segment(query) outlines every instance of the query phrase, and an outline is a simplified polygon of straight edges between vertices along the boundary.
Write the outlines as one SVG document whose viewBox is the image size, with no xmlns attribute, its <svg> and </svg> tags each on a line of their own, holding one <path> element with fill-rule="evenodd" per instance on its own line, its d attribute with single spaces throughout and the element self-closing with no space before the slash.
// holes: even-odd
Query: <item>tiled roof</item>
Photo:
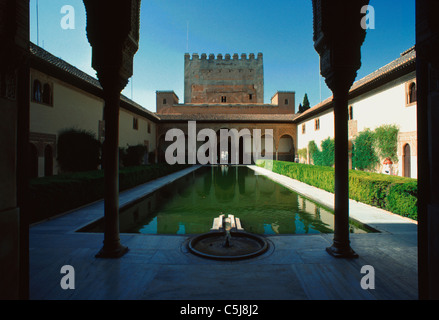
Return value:
<svg viewBox="0 0 439 320">
<path fill-rule="evenodd" d="M 355 82 L 352 86 L 350 90 L 350 95 L 366 87 L 374 84 L 381 80 L 382 80 L 398 71 L 402 70 L 411 66 L 414 67 L 416 62 L 416 54 L 415 47 L 412 47 L 401 54 L 401 56 L 393 61 L 361 79 Z M 314 114 L 325 110 L 331 107 L 333 97 L 331 96 L 325 100 L 315 106 L 300 114 L 296 118 L 296 120 L 303 120 L 310 116 Z"/>
<path fill-rule="evenodd" d="M 397 59 L 379 69 L 363 78 L 354 83 L 350 90 L 351 92 L 367 84 L 369 84 L 391 73 L 415 63 L 416 59 L 416 52 L 413 46 L 412 48 L 408 50 L 401 54 L 401 56 Z"/>
<path fill-rule="evenodd" d="M 222 122 L 226 121 L 239 122 L 289 122 L 293 123 L 296 115 L 292 114 L 161 114 L 157 116 L 159 116 L 161 120 L 174 121 L 189 121 Z"/>
<path fill-rule="evenodd" d="M 69 75 L 74 77 L 92 86 L 99 90 L 102 90 L 102 87 L 99 81 L 95 78 L 75 67 L 38 46 L 30 42 L 30 51 L 32 56 L 45 62 L 48 63 L 59 70 L 64 72 Z M 155 119 L 159 118 L 152 112 L 144 108 L 140 105 L 123 95 L 121 95 L 121 101 L 126 103 L 130 106 L 142 113 L 147 114 Z"/>
</svg>

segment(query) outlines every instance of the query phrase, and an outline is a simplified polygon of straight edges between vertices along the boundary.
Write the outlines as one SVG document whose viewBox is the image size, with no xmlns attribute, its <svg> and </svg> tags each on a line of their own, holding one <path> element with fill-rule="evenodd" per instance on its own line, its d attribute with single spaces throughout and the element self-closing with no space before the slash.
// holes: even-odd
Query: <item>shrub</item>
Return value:
<svg viewBox="0 0 439 320">
<path fill-rule="evenodd" d="M 315 165 L 332 167 L 334 164 L 334 162 L 335 140 L 328 138 L 322 142 L 321 146 L 322 150 L 320 151 L 314 141 L 310 141 L 308 145 L 310 151 L 310 157 Z"/>
<path fill-rule="evenodd" d="M 366 129 L 365 131 L 360 132 L 354 141 L 353 145 L 352 154 L 352 164 L 353 168 L 360 170 L 370 170 L 374 168 L 379 163 L 379 159 L 375 151 L 375 146 L 374 148 L 375 140 L 375 135 L 371 130 Z"/>
<path fill-rule="evenodd" d="M 386 208 L 390 211 L 409 218 L 417 220 L 417 182 L 409 182 L 411 183 L 393 185 L 389 190 L 388 195 L 386 198 Z"/>
<path fill-rule="evenodd" d="M 353 170 L 349 170 L 349 198 L 360 202 L 378 207 L 413 219 L 417 219 L 417 181 L 414 179 Z M 334 169 L 330 167 L 319 166 L 277 161 L 269 161 L 272 166 L 272 171 L 286 176 L 332 193 L 334 192 Z M 261 167 L 267 167 L 267 161 L 258 160 L 255 164 Z"/>
<path fill-rule="evenodd" d="M 30 190 L 29 205 L 32 209 L 32 217 L 30 217 L 30 223 L 34 223 L 68 211 L 98 200 L 104 198 L 104 173 L 101 169 L 95 171 L 72 173 L 67 173 L 54 176 L 32 179 L 30 183 Z M 190 165 L 180 165 L 156 164 L 154 165 L 130 167 L 119 170 L 119 189 L 122 191 L 183 169 Z"/>
<path fill-rule="evenodd" d="M 381 159 L 388 157 L 394 162 L 398 162 L 397 149 L 398 136 L 399 130 L 397 126 L 393 125 L 384 125 L 379 127 L 374 130 L 375 136 L 375 145 L 378 155 Z"/>
<path fill-rule="evenodd" d="M 123 154 L 121 155 L 121 159 L 124 166 L 138 166 L 143 164 L 145 155 L 147 150 L 146 146 L 140 144 L 138 145 L 132 146 L 128 146 L 127 148 L 123 150 Z"/>
<path fill-rule="evenodd" d="M 315 142 L 315 141 L 311 140 L 313 141 L 309 141 L 308 146 L 309 153 L 310 159 L 313 159 L 315 153 L 319 151 L 319 150 Z"/>
<path fill-rule="evenodd" d="M 79 172 L 96 170 L 100 164 L 101 146 L 100 142 L 95 137 L 94 133 L 83 130 L 73 129 L 68 129 L 59 133 L 57 148 L 58 157 L 57 158 L 61 171 L 66 172 Z"/>
<path fill-rule="evenodd" d="M 298 156 L 302 159 L 307 160 L 307 148 L 302 148 L 304 149 L 299 149 L 297 152 Z"/>
<path fill-rule="evenodd" d="M 318 157 L 317 161 L 314 162 L 316 165 L 332 167 L 334 164 L 335 158 L 334 160 L 335 154 L 334 155 L 335 149 L 335 143 L 334 139 L 326 138 L 328 139 L 323 140 L 321 145 L 322 151 L 317 153 Z"/>
</svg>

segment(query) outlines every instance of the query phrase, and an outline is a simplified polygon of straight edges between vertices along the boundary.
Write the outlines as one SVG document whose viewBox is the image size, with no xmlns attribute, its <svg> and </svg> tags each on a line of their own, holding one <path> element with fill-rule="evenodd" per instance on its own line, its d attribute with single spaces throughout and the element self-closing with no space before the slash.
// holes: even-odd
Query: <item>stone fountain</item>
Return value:
<svg viewBox="0 0 439 320">
<path fill-rule="evenodd" d="M 206 258 L 220 260 L 237 260 L 253 258 L 267 251 L 268 247 L 268 243 L 263 237 L 246 232 L 241 225 L 240 219 L 228 214 L 227 218 L 222 213 L 219 217 L 214 218 L 213 225 L 210 232 L 196 236 L 189 241 L 188 246 L 190 252 L 199 256 Z"/>
</svg>

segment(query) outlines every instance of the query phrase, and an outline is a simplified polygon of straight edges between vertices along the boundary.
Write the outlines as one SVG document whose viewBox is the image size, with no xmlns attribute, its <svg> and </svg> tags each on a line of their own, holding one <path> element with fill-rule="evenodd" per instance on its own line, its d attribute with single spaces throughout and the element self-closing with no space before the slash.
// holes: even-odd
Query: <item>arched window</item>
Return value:
<svg viewBox="0 0 439 320">
<path fill-rule="evenodd" d="M 417 97 L 416 82 L 415 84 L 414 82 L 410 84 L 409 89 L 409 103 L 413 103 L 417 101 Z"/>
<path fill-rule="evenodd" d="M 42 98 L 42 102 L 51 105 L 52 103 L 52 90 L 51 86 L 47 83 L 45 83 L 43 87 Z"/>
<path fill-rule="evenodd" d="M 34 80 L 33 87 L 33 93 L 32 97 L 35 102 L 42 102 L 42 89 L 41 82 L 38 80 Z"/>
</svg>

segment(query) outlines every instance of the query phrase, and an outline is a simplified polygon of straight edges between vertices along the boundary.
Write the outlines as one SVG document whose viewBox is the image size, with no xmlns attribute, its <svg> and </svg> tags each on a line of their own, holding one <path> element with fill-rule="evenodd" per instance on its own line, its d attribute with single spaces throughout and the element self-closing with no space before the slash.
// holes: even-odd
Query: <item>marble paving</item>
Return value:
<svg viewBox="0 0 439 320">
<path fill-rule="evenodd" d="M 248 260 L 228 262 L 204 259 L 191 254 L 186 246 L 191 235 L 153 235 L 121 234 L 121 242 L 131 250 L 120 259 L 99 259 L 94 256 L 102 248 L 103 234 L 75 232 L 80 228 L 103 216 L 103 205 L 100 201 L 51 220 L 30 227 L 30 299 L 39 300 L 349 300 L 414 300 L 418 298 L 417 279 L 417 226 L 415 222 L 369 206 L 351 202 L 351 214 L 356 220 L 369 224 L 382 232 L 363 234 L 351 234 L 351 246 L 359 255 L 359 259 L 336 259 L 326 253 L 325 248 L 332 244 L 333 234 L 307 235 L 275 235 L 266 237 L 270 245 L 269 250 L 261 256 Z M 302 194 L 331 206 L 331 195 L 288 178 L 277 175 L 264 169 L 251 168 L 286 186 L 300 190 Z M 122 206 L 198 168 L 192 167 L 127 191 L 120 195 Z M 71 265 L 75 270 L 74 289 L 64 290 L 59 283 L 65 275 L 60 272 L 63 265 Z M 374 270 L 374 288 L 362 289 L 361 282 L 367 274 L 361 272 L 364 266 L 372 266 Z"/>
</svg>

